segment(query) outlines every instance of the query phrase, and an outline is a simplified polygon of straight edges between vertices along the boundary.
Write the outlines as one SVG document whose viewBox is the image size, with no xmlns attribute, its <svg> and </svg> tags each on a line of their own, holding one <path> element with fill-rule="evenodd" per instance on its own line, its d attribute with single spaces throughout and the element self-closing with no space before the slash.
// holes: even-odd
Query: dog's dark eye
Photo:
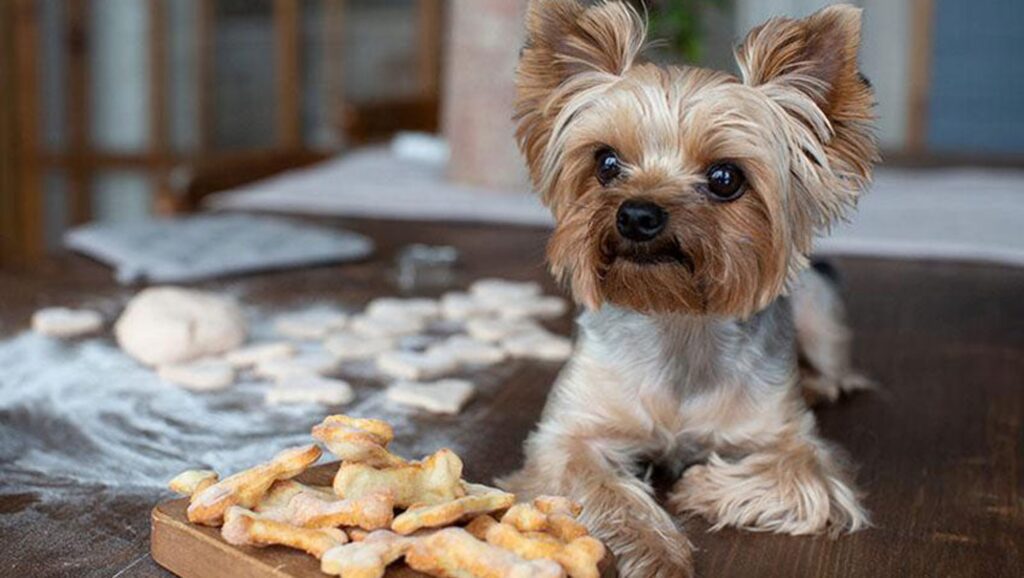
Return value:
<svg viewBox="0 0 1024 578">
<path fill-rule="evenodd" d="M 598 150 L 595 154 L 597 177 L 602 186 L 606 186 L 621 174 L 621 166 L 616 152 L 609 148 L 603 148 Z"/>
<path fill-rule="evenodd" d="M 713 199 L 719 201 L 731 201 L 737 199 L 744 193 L 746 180 L 742 170 L 734 164 L 728 163 L 721 163 L 710 166 L 706 174 L 708 181 L 708 191 Z"/>
</svg>

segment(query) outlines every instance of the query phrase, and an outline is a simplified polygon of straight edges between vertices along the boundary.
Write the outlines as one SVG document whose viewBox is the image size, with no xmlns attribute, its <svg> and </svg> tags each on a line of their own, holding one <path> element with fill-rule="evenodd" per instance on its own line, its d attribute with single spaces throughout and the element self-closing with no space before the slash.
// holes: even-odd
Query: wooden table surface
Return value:
<svg viewBox="0 0 1024 578">
<path fill-rule="evenodd" d="M 1024 270 L 969 264 L 905 262 L 863 259 L 838 259 L 855 333 L 856 365 L 885 385 L 882 392 L 860 395 L 818 412 L 824 435 L 845 447 L 860 466 L 859 478 L 876 527 L 838 540 L 756 534 L 729 530 L 710 535 L 698 520 L 686 523 L 696 548 L 700 576 L 1024 576 L 1024 319 Z M 20 427 L 26 417 L 0 412 L 0 576 L 166 576 L 148 556 L 149 510 L 167 494 L 90 487 L 63 502 L 43 498 L 40 491 L 6 480 L 5 463 L 35 437 L 54 434 Z M 230 279 L 200 285 L 212 290 L 243 290 L 252 304 L 286 305 L 314 298 L 341 298 L 358 303 L 380 294 L 396 294 L 393 260 L 395 250 L 411 242 L 453 244 L 461 250 L 460 285 L 483 275 L 542 280 L 553 290 L 542 263 L 545 231 L 525 228 L 329 220 L 373 236 L 380 251 L 368 262 Z M 500 392 L 476 412 L 470 426 L 455 420 L 424 421 L 424 426 L 442 431 L 463 446 L 468 478 L 483 480 L 515 468 L 521 460 L 520 444 L 537 418 L 557 367 L 518 362 L 502 373 Z M 33 273 L 0 270 L 0 338 L 22 331 L 35 308 L 50 305 L 72 305 L 98 297 L 127 296 L 132 290 L 114 286 L 107 269 L 80 258 L 64 257 Z M 83 524 L 82 511 L 107 513 Z"/>
</svg>

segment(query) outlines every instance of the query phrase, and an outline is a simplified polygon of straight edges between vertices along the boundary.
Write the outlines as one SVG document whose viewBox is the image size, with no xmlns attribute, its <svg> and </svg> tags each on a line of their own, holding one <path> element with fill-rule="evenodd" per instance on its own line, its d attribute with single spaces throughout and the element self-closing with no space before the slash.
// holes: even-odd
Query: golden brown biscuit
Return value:
<svg viewBox="0 0 1024 578">
<path fill-rule="evenodd" d="M 233 545 L 262 547 L 273 545 L 280 545 L 301 550 L 319 558 L 327 551 L 348 542 L 348 538 L 343 531 L 333 528 L 310 529 L 297 527 L 283 522 L 262 518 L 254 512 L 237 506 L 231 506 L 224 515 L 224 524 L 221 530 L 224 540 Z"/>
<path fill-rule="evenodd" d="M 376 493 L 391 492 L 396 507 L 407 508 L 415 504 L 431 505 L 453 500 L 466 494 L 460 482 L 462 471 L 462 462 L 454 453 L 443 448 L 422 462 L 411 462 L 399 466 L 381 469 L 359 463 L 343 463 L 334 479 L 333 487 L 336 494 L 344 498 L 357 498 Z"/>
<path fill-rule="evenodd" d="M 322 452 L 315 444 L 281 451 L 269 462 L 240 472 L 212 485 L 193 495 L 187 513 L 190 522 L 207 525 L 218 525 L 222 522 L 225 511 L 232 506 L 251 508 L 255 506 L 275 481 L 294 477 L 305 470 L 320 458 Z"/>
</svg>

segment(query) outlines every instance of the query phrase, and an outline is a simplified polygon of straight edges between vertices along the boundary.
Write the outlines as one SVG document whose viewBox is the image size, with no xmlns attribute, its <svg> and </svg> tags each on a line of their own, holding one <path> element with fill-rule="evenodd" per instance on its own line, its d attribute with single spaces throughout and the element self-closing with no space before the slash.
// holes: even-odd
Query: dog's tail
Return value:
<svg viewBox="0 0 1024 578">
<path fill-rule="evenodd" d="M 835 267 L 830 263 L 823 261 L 815 261 L 810 268 L 802 273 L 791 295 L 801 370 L 801 384 L 805 398 L 814 403 L 824 401 L 835 402 L 843 393 L 875 387 L 873 382 L 851 369 L 851 331 L 847 325 L 845 307 L 839 292 L 840 277 Z"/>
</svg>

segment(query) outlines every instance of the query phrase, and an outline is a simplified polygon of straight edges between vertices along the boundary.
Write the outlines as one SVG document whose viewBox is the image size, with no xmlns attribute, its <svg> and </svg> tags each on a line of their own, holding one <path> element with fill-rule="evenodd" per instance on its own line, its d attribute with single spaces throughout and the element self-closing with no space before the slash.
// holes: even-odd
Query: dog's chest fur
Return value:
<svg viewBox="0 0 1024 578">
<path fill-rule="evenodd" d="M 610 436 L 618 436 L 639 454 L 685 460 L 698 455 L 711 442 L 718 446 L 746 443 L 753 432 L 765 432 L 766 420 L 775 419 L 777 405 L 792 399 L 797 368 L 794 334 L 789 302 L 782 298 L 748 320 L 671 315 L 650 316 L 609 306 L 580 316 L 580 344 L 577 353 L 562 374 L 546 411 L 573 415 L 587 428 L 607 427 Z M 559 420 L 571 427 L 575 420 Z"/>
</svg>

